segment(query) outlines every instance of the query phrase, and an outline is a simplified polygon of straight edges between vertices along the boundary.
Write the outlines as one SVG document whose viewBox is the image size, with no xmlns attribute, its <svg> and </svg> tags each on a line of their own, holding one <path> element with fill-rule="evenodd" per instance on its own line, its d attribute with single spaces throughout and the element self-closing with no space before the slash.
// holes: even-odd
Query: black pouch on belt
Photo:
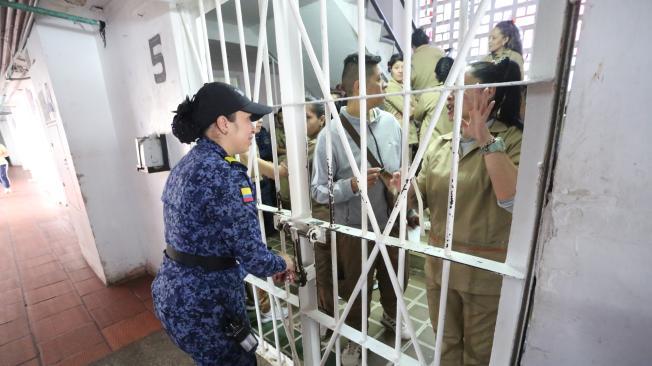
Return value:
<svg viewBox="0 0 652 366">
<path fill-rule="evenodd" d="M 225 331 L 227 335 L 231 337 L 240 344 L 243 349 L 247 352 L 251 352 L 255 350 L 258 344 L 257 340 L 254 336 L 251 331 L 251 327 L 249 323 L 245 321 L 244 322 L 236 317 L 227 318 L 226 327 Z"/>
</svg>

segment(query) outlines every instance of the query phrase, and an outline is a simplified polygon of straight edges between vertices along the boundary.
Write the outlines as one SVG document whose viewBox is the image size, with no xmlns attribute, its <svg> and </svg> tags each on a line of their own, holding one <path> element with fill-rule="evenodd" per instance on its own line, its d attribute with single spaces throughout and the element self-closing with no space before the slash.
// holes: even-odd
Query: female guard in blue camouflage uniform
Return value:
<svg viewBox="0 0 652 366">
<path fill-rule="evenodd" d="M 274 276 L 280 281 L 295 270 L 291 257 L 277 255 L 269 251 L 261 239 L 256 209 L 254 186 L 247 175 L 247 168 L 232 157 L 247 151 L 254 136 L 254 128 L 252 122 L 271 112 L 271 108 L 252 102 L 237 89 L 226 84 L 214 82 L 204 85 L 191 100 L 187 99 L 178 106 L 173 122 L 173 134 L 183 143 L 198 142 L 171 172 L 163 192 L 165 235 L 167 246 L 162 265 L 152 285 L 152 291 L 155 313 L 174 342 L 200 365 L 256 365 L 255 351 L 247 351 L 231 336 L 228 326 L 234 322 L 248 327 L 245 305 L 244 276 L 248 273 L 261 277 Z"/>
</svg>

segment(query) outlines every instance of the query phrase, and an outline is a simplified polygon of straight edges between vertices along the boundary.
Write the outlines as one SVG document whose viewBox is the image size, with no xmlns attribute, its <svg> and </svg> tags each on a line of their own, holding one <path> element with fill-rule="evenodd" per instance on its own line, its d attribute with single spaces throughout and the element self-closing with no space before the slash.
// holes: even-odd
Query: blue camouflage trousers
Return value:
<svg viewBox="0 0 652 366">
<path fill-rule="evenodd" d="M 232 338 L 225 333 L 226 314 L 237 317 L 244 321 L 248 321 L 245 309 L 244 282 L 239 268 L 216 272 L 206 272 L 202 269 L 186 267 L 175 263 L 166 257 L 152 285 L 152 293 L 155 313 L 173 342 L 182 350 L 190 355 L 198 366 L 241 366 L 256 365 L 255 351 L 247 352 Z"/>
</svg>

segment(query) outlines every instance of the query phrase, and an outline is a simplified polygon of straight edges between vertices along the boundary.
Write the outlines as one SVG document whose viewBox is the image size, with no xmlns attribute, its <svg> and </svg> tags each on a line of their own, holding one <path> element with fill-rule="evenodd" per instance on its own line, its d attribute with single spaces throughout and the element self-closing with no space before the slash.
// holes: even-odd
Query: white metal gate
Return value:
<svg viewBox="0 0 652 366">
<path fill-rule="evenodd" d="M 258 162 L 249 158 L 250 171 L 257 186 L 260 219 L 263 211 L 274 213 L 279 226 L 286 228 L 301 254 L 301 263 L 306 275 L 306 284 L 293 292 L 290 286 L 278 287 L 271 282 L 248 276 L 247 281 L 255 287 L 264 289 L 272 298 L 272 309 L 289 303 L 290 317 L 282 321 L 290 343 L 291 355 L 282 354 L 276 324 L 279 320 L 273 317 L 274 345 L 263 340 L 259 352 L 275 364 L 324 365 L 334 349 L 338 365 L 340 360 L 340 334 L 362 346 L 362 363 L 367 364 L 367 349 L 395 364 L 439 364 L 441 349 L 450 263 L 454 262 L 502 275 L 503 281 L 491 359 L 491 365 L 509 365 L 517 352 L 532 250 L 535 242 L 541 196 L 550 146 L 551 127 L 557 118 L 560 71 L 568 53 L 563 51 L 569 37 L 569 4 L 564 0 L 550 0 L 536 4 L 536 18 L 529 71 L 524 81 L 508 85 L 528 85 L 526 120 L 511 231 L 506 262 L 497 262 L 455 251 L 452 242 L 456 192 L 451 190 L 444 249 L 406 239 L 406 196 L 437 122 L 434 117 L 411 164 L 408 159 L 407 144 L 403 144 L 401 170 L 402 190 L 385 228 L 379 226 L 366 188 L 367 156 L 363 152 L 360 167 L 356 163 L 331 94 L 328 39 L 327 23 L 327 0 L 320 0 L 321 61 L 313 47 L 300 13 L 300 2 L 291 0 L 272 0 L 277 59 L 278 81 L 273 82 L 267 38 L 267 23 L 270 12 L 269 0 L 246 0 L 245 5 L 259 7 L 258 46 L 252 92 L 247 60 L 241 0 L 234 0 L 238 33 L 241 53 L 245 94 L 258 101 L 261 91 L 261 78 L 265 78 L 266 99 L 283 109 L 292 211 L 261 204 Z M 402 259 L 408 251 L 444 259 L 438 328 L 432 341 L 435 349 L 434 361 L 424 356 L 411 323 L 400 285 L 405 269 L 401 260 L 397 276 L 390 271 L 391 280 L 397 299 L 397 324 L 406 319 L 415 357 L 405 354 L 398 334 L 393 347 L 369 336 L 364 321 L 362 332 L 343 324 L 353 304 L 347 302 L 342 312 L 338 312 L 337 261 L 332 260 L 335 307 L 334 318 L 325 314 L 317 308 L 313 243 L 317 241 L 335 241 L 335 232 L 361 237 L 363 253 L 363 270 L 351 297 L 366 296 L 366 276 L 375 258 L 380 255 L 387 267 L 392 268 L 386 246 L 399 247 Z M 326 125 L 335 124 L 338 136 L 327 136 L 329 141 L 339 138 L 344 146 L 348 160 L 360 185 L 363 221 L 360 229 L 331 224 L 311 217 L 306 151 L 305 100 L 303 69 L 304 56 L 309 59 L 319 82 L 322 98 L 314 102 L 327 104 Z M 508 84 L 489 84 L 463 85 L 464 69 L 479 28 L 488 22 L 486 13 L 493 0 L 462 0 L 460 8 L 459 45 L 455 62 L 443 87 L 412 91 L 409 83 L 403 83 L 403 96 L 437 90 L 442 92 L 433 116 L 439 116 L 450 93 L 455 93 L 459 102 L 465 89 Z M 223 65 L 212 65 L 205 16 L 199 16 L 196 36 L 185 23 L 186 35 L 204 80 L 213 81 L 213 70 L 219 70 L 226 83 L 230 82 L 223 18 L 223 2 L 218 0 L 206 7 L 205 0 L 196 0 L 198 14 L 205 15 L 207 7 L 215 7 Z M 415 5 L 412 0 L 406 0 L 403 9 L 401 49 L 409 51 Z M 365 60 L 365 0 L 358 0 L 358 59 Z M 460 119 L 460 108 L 456 108 L 453 147 L 454 161 L 452 165 L 450 186 L 456 187 Z M 362 111 L 371 95 L 366 95 L 364 62 L 359 62 L 360 102 Z M 294 340 L 293 308 L 299 309 L 302 352 L 297 351 Z M 273 120 L 269 124 L 273 147 L 275 179 L 279 181 L 275 124 Z M 320 347 L 319 325 L 329 327 L 334 332 L 324 351 Z M 188 2 L 176 5 L 183 18 L 196 5 Z M 390 230 L 397 219 L 400 224 L 400 238 L 390 237 Z M 366 131 L 367 116 L 360 113 L 360 131 Z M 367 151 L 367 132 L 361 134 L 361 151 Z M 404 53 L 404 63 L 410 66 L 411 52 Z M 366 240 L 378 243 L 368 253 Z M 262 329 L 260 311 L 256 311 L 258 330 Z M 272 88 L 275 83 L 280 87 L 280 101 Z M 404 80 L 410 80 L 410 67 L 405 67 Z M 281 234 L 282 250 L 286 249 L 285 236 Z M 336 245 L 331 245 L 332 257 L 336 257 Z M 403 140 L 407 142 L 407 129 L 403 129 Z M 440 19 L 442 23 L 451 24 L 452 19 Z M 409 108 L 409 99 L 405 98 L 404 110 Z M 257 292 L 253 291 L 255 302 L 258 308 Z M 256 157 L 254 145 L 249 156 Z M 364 305 L 362 319 L 368 318 Z M 410 117 L 405 113 L 403 126 Z M 329 143 L 328 160 L 332 159 Z M 366 216 L 371 225 L 368 229 Z"/>
</svg>

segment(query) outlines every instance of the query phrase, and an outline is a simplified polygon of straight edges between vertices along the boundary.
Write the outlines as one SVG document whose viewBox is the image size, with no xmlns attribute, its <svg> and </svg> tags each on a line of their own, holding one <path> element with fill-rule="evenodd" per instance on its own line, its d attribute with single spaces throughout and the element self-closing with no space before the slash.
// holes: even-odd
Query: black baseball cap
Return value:
<svg viewBox="0 0 652 366">
<path fill-rule="evenodd" d="M 263 116 L 272 112 L 272 108 L 265 105 L 253 102 L 239 89 L 231 85 L 221 82 L 211 82 L 203 85 L 195 95 L 193 101 L 193 119 L 205 129 L 221 115 L 226 116 L 238 111 L 242 111 L 251 113 L 251 121 L 256 121 L 262 118 Z"/>
</svg>

